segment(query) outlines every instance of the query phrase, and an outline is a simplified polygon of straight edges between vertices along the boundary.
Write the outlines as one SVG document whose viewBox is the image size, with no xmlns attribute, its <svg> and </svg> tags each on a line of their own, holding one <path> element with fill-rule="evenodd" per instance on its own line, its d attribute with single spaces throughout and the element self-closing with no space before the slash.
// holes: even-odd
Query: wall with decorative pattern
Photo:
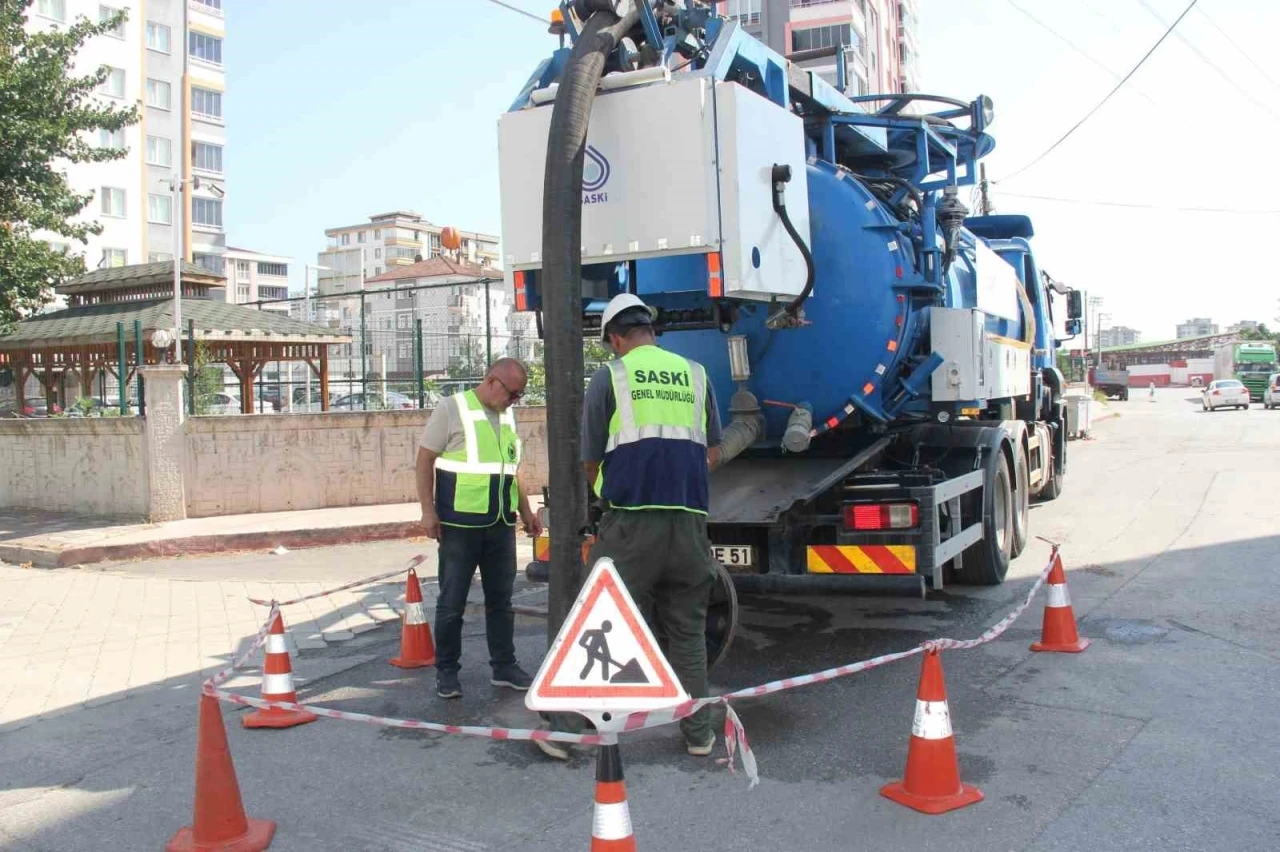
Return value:
<svg viewBox="0 0 1280 852">
<path fill-rule="evenodd" d="M 146 517 L 149 513 L 149 484 L 143 419 L 134 417 L 122 418 L 59 418 L 44 420 L 0 420 L 0 508 L 24 508 L 91 516 Z"/>
</svg>

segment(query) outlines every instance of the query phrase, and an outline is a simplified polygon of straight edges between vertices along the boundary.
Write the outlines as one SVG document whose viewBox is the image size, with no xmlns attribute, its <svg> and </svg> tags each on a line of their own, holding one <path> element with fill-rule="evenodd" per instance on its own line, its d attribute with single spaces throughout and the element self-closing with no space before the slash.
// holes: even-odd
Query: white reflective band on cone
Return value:
<svg viewBox="0 0 1280 852">
<path fill-rule="evenodd" d="M 423 602 L 406 603 L 405 612 L 405 624 L 413 625 L 426 624 L 426 619 L 425 610 Z"/>
<path fill-rule="evenodd" d="M 932 740 L 938 740 L 950 738 L 952 734 L 948 705 L 946 701 L 924 701 L 917 699 L 912 729 L 913 736 L 923 739 Z"/>
<path fill-rule="evenodd" d="M 1048 607 L 1057 608 L 1067 607 L 1071 605 L 1068 589 L 1066 585 L 1060 585 L 1052 584 L 1047 586 Z"/>
<path fill-rule="evenodd" d="M 285 695 L 295 692 L 290 672 L 281 674 L 263 674 L 262 691 L 263 696 L 274 695 Z"/>
<path fill-rule="evenodd" d="M 597 839 L 604 840 L 622 840 L 632 836 L 632 827 L 628 806 L 626 802 L 607 804 L 595 804 L 592 836 Z"/>
<path fill-rule="evenodd" d="M 286 638 L 283 634 L 268 634 L 265 645 L 265 653 L 272 654 L 283 654 L 288 653 Z"/>
</svg>

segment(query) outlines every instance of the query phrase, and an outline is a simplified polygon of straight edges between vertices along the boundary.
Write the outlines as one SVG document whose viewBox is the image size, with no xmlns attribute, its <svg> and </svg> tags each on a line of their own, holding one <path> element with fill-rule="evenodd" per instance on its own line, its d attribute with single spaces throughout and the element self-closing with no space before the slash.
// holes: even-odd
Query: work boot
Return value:
<svg viewBox="0 0 1280 852">
<path fill-rule="evenodd" d="M 700 744 L 690 740 L 686 740 L 686 747 L 688 755 L 703 757 L 711 755 L 713 753 L 716 743 L 716 737 L 712 732 L 705 743 Z"/>
<path fill-rule="evenodd" d="M 462 690 L 459 677 L 457 672 L 449 671 L 437 671 L 437 686 L 436 690 L 439 697 L 446 699 L 456 699 L 462 697 Z"/>
<path fill-rule="evenodd" d="M 495 686 L 504 687 L 523 692 L 528 690 L 532 684 L 533 678 L 516 664 L 494 667 L 490 683 Z"/>
</svg>

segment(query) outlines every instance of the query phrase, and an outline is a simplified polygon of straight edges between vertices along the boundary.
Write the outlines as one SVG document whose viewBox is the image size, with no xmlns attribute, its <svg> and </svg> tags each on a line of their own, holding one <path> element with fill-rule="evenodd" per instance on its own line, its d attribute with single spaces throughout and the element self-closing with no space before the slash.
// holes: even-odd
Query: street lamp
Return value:
<svg viewBox="0 0 1280 852">
<path fill-rule="evenodd" d="M 1111 318 L 1110 314 L 1101 312 L 1097 314 L 1097 367 L 1102 369 L 1102 331 L 1105 320 Z"/>
<path fill-rule="evenodd" d="M 182 333 L 181 310 L 181 285 L 182 265 L 185 258 L 183 247 L 180 215 L 183 187 L 188 184 L 194 189 L 200 189 L 202 185 L 200 177 L 180 178 L 176 174 L 168 180 L 171 196 L 171 224 L 174 235 L 173 248 L 174 330 L 173 335 L 174 363 L 182 363 L 180 344 Z M 209 182 L 208 187 L 217 198 L 225 197 L 225 191 L 217 184 Z"/>
</svg>

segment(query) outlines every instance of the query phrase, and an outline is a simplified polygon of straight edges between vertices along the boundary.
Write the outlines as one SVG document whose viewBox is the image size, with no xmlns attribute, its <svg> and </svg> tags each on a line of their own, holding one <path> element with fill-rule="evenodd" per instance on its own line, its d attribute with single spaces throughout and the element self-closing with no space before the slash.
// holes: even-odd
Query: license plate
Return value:
<svg viewBox="0 0 1280 852">
<path fill-rule="evenodd" d="M 712 547 L 712 556 L 728 569 L 752 567 L 754 563 L 754 548 L 750 546 L 731 546 L 721 545 Z"/>
</svg>

